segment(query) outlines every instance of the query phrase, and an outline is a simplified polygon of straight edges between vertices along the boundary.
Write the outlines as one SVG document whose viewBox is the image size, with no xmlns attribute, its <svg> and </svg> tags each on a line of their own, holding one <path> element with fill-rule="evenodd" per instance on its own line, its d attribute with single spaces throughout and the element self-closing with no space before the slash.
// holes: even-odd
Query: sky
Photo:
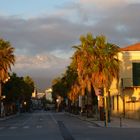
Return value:
<svg viewBox="0 0 140 140">
<path fill-rule="evenodd" d="M 121 47 L 124 47 L 136 43 L 140 41 L 140 20 L 139 16 L 140 10 L 140 0 L 0 0 L 0 38 L 10 41 L 11 44 L 15 49 L 16 62 L 12 70 L 20 76 L 24 76 L 28 75 L 32 77 L 36 85 L 39 90 L 44 90 L 51 86 L 51 81 L 55 78 L 62 75 L 67 67 L 70 63 L 71 59 L 70 58 L 74 51 L 71 47 L 80 43 L 79 40 L 80 35 L 85 35 L 89 32 L 93 34 L 93 36 L 101 35 L 102 34 L 106 36 L 109 42 L 114 43 Z"/>
</svg>

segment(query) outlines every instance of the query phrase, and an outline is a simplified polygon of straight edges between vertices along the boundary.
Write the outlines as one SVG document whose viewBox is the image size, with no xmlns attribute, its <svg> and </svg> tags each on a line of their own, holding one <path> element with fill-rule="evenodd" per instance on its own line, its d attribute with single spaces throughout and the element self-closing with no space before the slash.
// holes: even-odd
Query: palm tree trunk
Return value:
<svg viewBox="0 0 140 140">
<path fill-rule="evenodd" d="M 104 103 L 105 117 L 105 124 L 106 128 L 108 125 L 108 94 L 107 96 L 108 92 L 107 93 L 106 88 L 104 88 Z"/>
<path fill-rule="evenodd" d="M 2 82 L 0 80 L 0 101 L 1 101 L 2 89 Z"/>
<path fill-rule="evenodd" d="M 111 122 L 111 100 L 110 91 L 108 91 L 108 122 Z"/>
<path fill-rule="evenodd" d="M 86 117 L 88 117 L 88 93 L 86 93 Z"/>
<path fill-rule="evenodd" d="M 1 116 L 1 101 L 2 89 L 2 83 L 0 79 L 0 118 Z"/>
</svg>

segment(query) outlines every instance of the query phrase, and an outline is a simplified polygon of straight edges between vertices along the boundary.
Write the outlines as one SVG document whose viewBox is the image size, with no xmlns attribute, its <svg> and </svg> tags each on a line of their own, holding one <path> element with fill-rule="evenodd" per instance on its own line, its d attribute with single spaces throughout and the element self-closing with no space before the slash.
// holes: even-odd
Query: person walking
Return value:
<svg viewBox="0 0 140 140">
<path fill-rule="evenodd" d="M 1 117 L 4 117 L 5 115 L 5 111 L 3 102 L 1 102 Z"/>
</svg>

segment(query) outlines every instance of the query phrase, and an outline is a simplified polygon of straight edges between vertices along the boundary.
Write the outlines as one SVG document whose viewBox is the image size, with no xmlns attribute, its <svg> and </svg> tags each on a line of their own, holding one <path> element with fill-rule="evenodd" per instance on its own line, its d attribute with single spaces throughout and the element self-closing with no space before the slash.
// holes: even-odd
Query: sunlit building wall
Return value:
<svg viewBox="0 0 140 140">
<path fill-rule="evenodd" d="M 109 92 L 110 90 L 111 102 L 111 114 L 117 116 L 122 116 L 128 118 L 140 119 L 140 44 L 135 44 L 128 47 L 122 48 L 120 53 L 118 55 L 119 61 L 120 59 L 120 64 L 119 81 L 117 82 L 118 81 L 114 79 L 111 86 Z"/>
<path fill-rule="evenodd" d="M 48 88 L 45 92 L 46 99 L 52 102 L 53 101 L 52 96 L 52 89 L 50 88 Z"/>
</svg>

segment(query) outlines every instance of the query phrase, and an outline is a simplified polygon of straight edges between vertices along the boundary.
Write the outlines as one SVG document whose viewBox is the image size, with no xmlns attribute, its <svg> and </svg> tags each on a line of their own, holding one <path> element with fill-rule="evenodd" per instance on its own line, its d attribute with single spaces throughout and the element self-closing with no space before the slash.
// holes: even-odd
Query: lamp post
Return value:
<svg viewBox="0 0 140 140">
<path fill-rule="evenodd" d="M 2 103 L 1 101 L 2 97 L 2 80 L 0 80 L 0 118 L 2 115 Z"/>
<path fill-rule="evenodd" d="M 2 93 L 2 80 L 0 80 L 0 113 L 1 111 L 1 101 L 2 95 L 1 97 Z M 1 113 L 0 115 L 1 117 Z"/>
<path fill-rule="evenodd" d="M 2 92 L 2 83 L 6 83 L 10 78 L 11 77 L 7 77 L 3 82 L 0 78 L 0 113 L 1 113 L 0 116 L 2 116 L 4 109 L 3 103 L 1 101 L 3 99 Z M 5 96 L 4 95 L 4 97 L 5 97 Z"/>
</svg>

